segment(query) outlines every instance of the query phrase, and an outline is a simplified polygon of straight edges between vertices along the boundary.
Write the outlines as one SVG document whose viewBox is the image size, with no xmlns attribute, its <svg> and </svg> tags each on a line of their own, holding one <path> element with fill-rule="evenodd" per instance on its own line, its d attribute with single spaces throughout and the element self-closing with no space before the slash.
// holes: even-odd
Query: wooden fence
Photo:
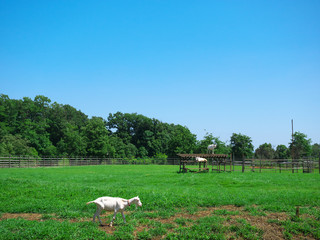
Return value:
<svg viewBox="0 0 320 240">
<path fill-rule="evenodd" d="M 141 164 L 145 165 L 149 164 L 166 165 L 175 165 L 179 164 L 179 159 L 175 158 L 161 159 L 149 158 L 151 159 L 134 159 L 112 158 L 86 157 L 44 157 L 22 156 L 0 156 L 0 168 L 23 168 L 46 167 L 54 167 L 77 166 L 100 165 L 112 165 L 135 164 Z"/>
<path fill-rule="evenodd" d="M 307 173 L 320 172 L 320 160 L 304 159 L 295 160 L 289 159 L 244 159 L 240 160 L 236 160 L 232 161 L 232 167 L 233 171 L 239 171 L 246 172 L 244 171 L 261 172 L 271 171 L 278 172 L 289 172 L 296 173 L 300 172 Z"/>
<path fill-rule="evenodd" d="M 180 159 L 176 158 L 158 159 L 154 158 L 146 159 L 134 159 L 112 158 L 84 157 L 44 157 L 22 156 L 0 156 L 0 168 L 24 168 L 47 167 L 83 166 L 94 165 L 113 165 L 134 164 L 149 165 L 147 164 L 168 165 L 180 165 Z M 298 160 L 284 159 L 286 160 L 266 159 L 251 159 L 231 160 L 227 161 L 227 166 L 215 169 L 216 163 L 208 163 L 208 165 L 212 165 L 212 170 L 219 171 L 240 171 L 245 172 L 249 171 L 256 172 L 266 172 L 270 171 L 279 172 L 290 172 L 295 173 L 299 172 L 308 173 L 320 173 L 319 164 L 320 166 L 320 160 L 310 160 L 306 159 Z"/>
</svg>

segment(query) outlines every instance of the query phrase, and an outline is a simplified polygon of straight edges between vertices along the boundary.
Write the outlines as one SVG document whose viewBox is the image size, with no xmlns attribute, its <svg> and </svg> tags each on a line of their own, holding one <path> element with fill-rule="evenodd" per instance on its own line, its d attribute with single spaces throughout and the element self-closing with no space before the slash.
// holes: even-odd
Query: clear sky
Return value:
<svg viewBox="0 0 320 240">
<path fill-rule="evenodd" d="M 315 143 L 320 143 L 320 0 L 245 0 L 195 1 L 181 0 L 80 1 L 31 1 L 0 0 L 0 93 L 8 95 L 12 99 L 33 98 L 37 95 L 45 95 L 55 102 L 70 105 L 90 116 L 99 116 L 107 119 L 110 112 L 137 113 L 166 122 L 186 126 L 201 140 L 207 131 L 223 141 L 229 141 L 232 133 L 240 133 L 251 137 L 256 148 L 266 142 L 276 146 L 280 144 L 288 145 L 291 137 L 291 119 L 294 119 L 294 130 L 305 133 Z"/>
</svg>

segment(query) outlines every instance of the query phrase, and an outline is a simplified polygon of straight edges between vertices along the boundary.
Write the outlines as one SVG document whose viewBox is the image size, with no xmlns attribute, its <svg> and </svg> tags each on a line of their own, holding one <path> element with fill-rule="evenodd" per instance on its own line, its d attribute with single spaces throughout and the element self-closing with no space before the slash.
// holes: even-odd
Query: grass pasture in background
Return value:
<svg viewBox="0 0 320 240">
<path fill-rule="evenodd" d="M 315 239 L 320 238 L 320 225 L 317 225 L 320 220 L 320 174 L 284 173 L 254 173 L 250 172 L 214 173 L 195 173 L 177 174 L 178 166 L 138 165 L 110 165 L 102 166 L 52 168 L 0 169 L 0 239 L 102 239 L 106 238 L 115 239 L 148 239 L 155 238 L 180 239 L 197 237 L 205 239 L 209 237 L 217 239 L 262 239 L 264 232 L 241 217 L 245 213 L 262 217 L 270 213 L 287 213 L 288 219 L 266 219 L 266 224 L 279 226 L 284 230 L 283 238 L 290 239 L 294 236 L 301 234 Z M 134 205 L 127 209 L 127 224 L 123 224 L 121 214 L 117 215 L 115 226 L 111 232 L 109 227 L 100 228 L 98 223 L 92 223 L 91 219 L 95 211 L 95 205 L 86 205 L 87 202 L 102 196 L 116 196 L 126 198 L 130 198 L 138 195 L 143 203 L 142 208 L 135 209 Z M 41 220 L 11 219 L 5 219 L 4 214 L 27 213 L 41 214 Z M 296 206 L 300 206 L 301 217 L 295 218 Z M 215 210 L 203 216 L 199 213 L 209 208 Z M 222 206 L 233 206 L 239 210 L 226 210 Z M 103 218 L 104 225 L 111 220 L 109 215 Z M 233 215 L 238 215 L 238 219 L 234 219 Z M 188 217 L 183 214 L 188 213 Z"/>
</svg>

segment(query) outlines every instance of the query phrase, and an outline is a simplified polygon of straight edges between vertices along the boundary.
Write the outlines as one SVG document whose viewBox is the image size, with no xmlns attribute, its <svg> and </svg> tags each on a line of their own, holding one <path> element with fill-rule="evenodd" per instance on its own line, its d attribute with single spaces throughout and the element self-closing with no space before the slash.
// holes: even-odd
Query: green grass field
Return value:
<svg viewBox="0 0 320 240">
<path fill-rule="evenodd" d="M 230 173 L 197 173 L 177 174 L 178 166 L 136 165 L 114 165 L 108 166 L 67 167 L 61 168 L 0 169 L 0 239 L 162 239 L 271 239 L 273 233 L 284 239 L 293 239 L 297 238 L 320 239 L 320 174 L 311 174 L 234 172 Z M 127 224 L 123 223 L 121 214 L 118 214 L 113 228 L 107 226 L 111 219 L 111 213 L 104 214 L 102 218 L 104 226 L 99 226 L 98 222 L 92 223 L 92 217 L 95 211 L 95 205 L 86 205 L 87 202 L 102 196 L 114 196 L 130 198 L 138 195 L 143 203 L 142 208 L 129 207 L 126 212 Z M 300 207 L 300 215 L 296 217 L 296 206 Z"/>
</svg>

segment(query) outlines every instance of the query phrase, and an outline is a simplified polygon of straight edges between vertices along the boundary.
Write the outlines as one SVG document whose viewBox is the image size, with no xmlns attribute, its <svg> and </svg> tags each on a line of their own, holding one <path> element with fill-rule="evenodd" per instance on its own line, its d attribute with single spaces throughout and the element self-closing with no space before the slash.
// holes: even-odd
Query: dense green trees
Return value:
<svg viewBox="0 0 320 240">
<path fill-rule="evenodd" d="M 284 145 L 278 145 L 275 151 L 271 144 L 266 143 L 261 145 L 256 149 L 255 154 L 256 158 L 260 158 L 273 159 L 271 158 L 280 159 L 284 159 L 291 158 L 295 159 L 308 158 L 312 157 L 313 158 L 319 158 L 320 151 L 319 144 L 311 145 L 311 139 L 308 139 L 305 134 L 299 132 L 295 132 L 291 141 L 288 148 Z"/>
<path fill-rule="evenodd" d="M 16 143 L 18 139 L 24 143 L 26 150 L 22 151 L 7 151 L 5 147 L 0 148 L 0 154 L 31 155 L 39 155 L 50 156 L 66 154 L 71 155 L 79 153 L 74 149 L 79 147 L 76 144 L 80 142 L 75 141 L 76 136 L 81 135 L 80 130 L 88 120 L 87 116 L 68 105 L 50 104 L 51 100 L 44 96 L 36 96 L 34 100 L 26 97 L 21 100 L 10 99 L 6 94 L 0 96 L 0 121 L 1 125 L 0 144 L 3 146 L 9 138 L 11 143 Z"/>
<path fill-rule="evenodd" d="M 62 105 L 55 102 L 51 104 L 51 100 L 44 96 L 36 96 L 34 100 L 27 98 L 20 100 L 11 99 L 6 95 L 0 95 L 0 155 L 40 155 L 53 156 L 57 155 L 78 156 L 119 157 L 123 158 L 163 156 L 176 156 L 177 153 L 191 153 L 195 150 L 197 143 L 196 136 L 190 132 L 189 128 L 179 125 L 169 124 L 134 113 L 132 114 L 119 112 L 109 115 L 107 121 L 99 117 L 93 117 L 89 120 L 88 116 L 68 105 Z"/>
<path fill-rule="evenodd" d="M 320 158 L 320 144 L 315 143 L 317 144 L 312 145 L 312 157 L 315 158 Z"/>
<path fill-rule="evenodd" d="M 275 151 L 275 158 L 278 159 L 288 159 L 290 154 L 288 148 L 284 145 L 278 145 Z"/>
<path fill-rule="evenodd" d="M 19 135 L 15 135 L 7 134 L 1 137 L 0 148 L 0 153 L 6 155 L 37 155 L 37 153 L 35 149 L 29 146 L 29 144 L 28 140 L 24 139 Z"/>
<path fill-rule="evenodd" d="M 232 133 L 234 134 L 231 137 L 231 147 L 232 151 L 234 154 L 235 158 L 251 157 L 253 154 L 254 146 L 253 146 L 251 138 L 245 135 Z"/>
<path fill-rule="evenodd" d="M 110 113 L 106 120 L 100 117 L 89 118 L 85 114 L 69 105 L 63 105 L 55 102 L 51 103 L 50 99 L 44 96 L 36 96 L 33 100 L 27 97 L 20 100 L 11 99 L 6 95 L 0 94 L 0 155 L 72 156 L 90 156 L 122 158 L 134 158 L 159 157 L 164 159 L 168 156 L 175 157 L 177 153 L 207 153 L 207 145 L 214 143 L 218 145 L 214 153 L 223 154 L 233 153 L 237 158 L 252 157 L 254 152 L 251 138 L 245 135 L 235 133 L 231 136 L 229 145 L 210 133 L 206 134 L 202 140 L 197 140 L 196 136 L 187 127 L 179 125 L 164 123 L 156 119 L 147 117 L 136 113 L 131 114 L 118 112 L 113 114 Z M 301 133 L 297 132 L 294 136 L 294 141 L 289 145 L 289 149 L 283 145 L 278 145 L 275 151 L 271 144 L 264 143 L 256 149 L 255 156 L 261 158 L 289 158 L 293 152 L 297 158 L 308 156 L 318 157 L 320 150 L 319 144 L 311 145 L 311 140 Z"/>
<path fill-rule="evenodd" d="M 261 145 L 255 150 L 255 156 L 256 158 L 265 159 L 273 159 L 275 155 L 275 150 L 273 149 L 271 144 L 270 143 L 268 144 L 269 143 L 265 143 Z"/>
<path fill-rule="evenodd" d="M 312 152 L 311 139 L 307 139 L 307 136 L 304 134 L 299 132 L 295 132 L 293 135 L 293 138 L 289 146 L 290 151 L 294 159 L 298 159 L 302 157 L 310 157 Z"/>
<path fill-rule="evenodd" d="M 107 129 L 109 130 L 112 141 L 117 145 L 113 145 L 115 152 L 115 156 L 119 157 L 128 156 L 148 157 L 155 156 L 159 154 L 165 154 L 169 156 L 176 156 L 177 153 L 191 153 L 194 151 L 196 144 L 196 136 L 190 132 L 189 128 L 178 125 L 163 123 L 155 119 L 151 119 L 137 113 L 131 114 L 118 112 L 114 114 L 109 114 L 107 122 Z"/>
<path fill-rule="evenodd" d="M 228 145 L 220 140 L 219 137 L 214 137 L 211 133 L 207 133 L 204 137 L 204 139 L 199 141 L 198 142 L 196 149 L 196 153 L 207 153 L 208 151 L 207 147 L 209 146 L 207 145 L 213 144 L 213 143 L 217 145 L 216 149 L 214 151 L 215 154 L 228 154 L 232 152 L 231 147 L 232 146 Z"/>
<path fill-rule="evenodd" d="M 50 100 L 43 96 L 36 96 L 33 102 L 30 98 L 23 98 L 23 100 L 10 100 L 8 96 L 4 95 L 1 95 L 0 100 L 1 109 L 0 107 L 1 115 L 0 113 L 1 128 L 4 135 L 8 135 L 19 136 L 29 144 L 27 145 L 33 148 L 41 155 L 52 155 L 56 154 L 56 148 L 49 139 L 50 135 L 48 131 L 49 127 L 49 106 Z"/>
</svg>

